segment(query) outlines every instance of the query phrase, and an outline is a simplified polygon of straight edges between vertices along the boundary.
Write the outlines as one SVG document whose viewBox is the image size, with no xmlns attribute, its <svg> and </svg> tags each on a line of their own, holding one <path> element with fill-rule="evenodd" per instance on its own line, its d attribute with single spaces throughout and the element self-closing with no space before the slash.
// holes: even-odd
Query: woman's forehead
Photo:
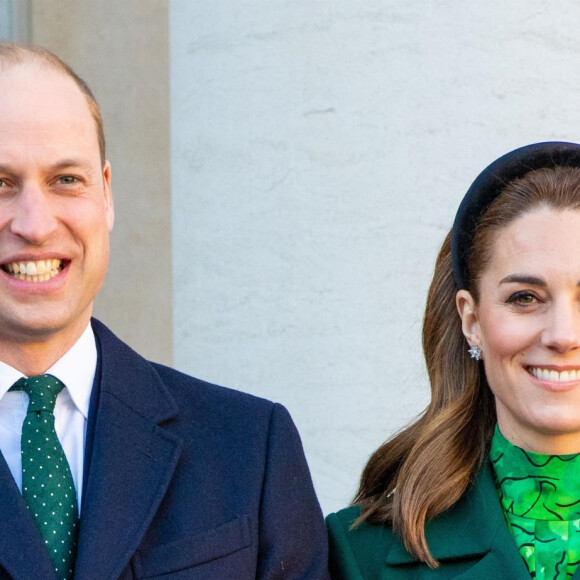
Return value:
<svg viewBox="0 0 580 580">
<path fill-rule="evenodd" d="M 580 210 L 558 210 L 542 207 L 526 213 L 498 231 L 494 237 L 490 251 L 490 259 L 481 277 L 490 276 L 498 278 L 518 272 L 522 273 L 526 272 L 544 276 L 553 275 L 562 276 L 566 275 L 580 276 Z"/>
</svg>

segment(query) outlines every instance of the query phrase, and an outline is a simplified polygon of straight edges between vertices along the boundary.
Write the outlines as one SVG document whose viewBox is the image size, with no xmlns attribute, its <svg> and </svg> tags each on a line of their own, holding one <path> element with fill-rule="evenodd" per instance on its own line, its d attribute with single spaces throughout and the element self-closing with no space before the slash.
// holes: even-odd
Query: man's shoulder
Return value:
<svg viewBox="0 0 580 580">
<path fill-rule="evenodd" d="M 271 410 L 273 406 L 282 406 L 266 399 L 234 388 L 223 386 L 203 380 L 175 369 L 152 361 L 148 361 L 174 396 L 184 395 L 188 397 L 195 396 L 199 404 L 204 401 L 208 403 L 212 402 L 220 406 L 225 405 L 234 405 L 247 408 L 255 411 L 260 408 L 264 410 Z"/>
<path fill-rule="evenodd" d="M 145 359 L 120 339 L 100 321 L 93 319 L 93 329 L 99 343 L 103 360 L 109 361 L 113 360 L 116 366 L 120 361 L 124 370 L 129 367 L 143 371 L 143 375 L 149 373 L 160 381 L 174 400 L 181 414 L 189 409 L 191 413 L 208 415 L 208 411 L 212 411 L 212 417 L 218 415 L 224 418 L 236 415 L 244 420 L 252 415 L 255 419 L 269 420 L 270 414 L 289 415 L 283 406 L 263 398 L 232 388 L 217 385 L 189 375 L 173 368 Z"/>
</svg>

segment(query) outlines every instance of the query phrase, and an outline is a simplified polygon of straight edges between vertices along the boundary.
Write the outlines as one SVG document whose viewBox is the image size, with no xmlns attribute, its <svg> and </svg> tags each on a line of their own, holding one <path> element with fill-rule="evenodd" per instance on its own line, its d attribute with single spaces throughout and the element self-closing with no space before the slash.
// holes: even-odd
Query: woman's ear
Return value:
<svg viewBox="0 0 580 580">
<path fill-rule="evenodd" d="M 466 290 L 458 290 L 456 297 L 456 304 L 459 315 L 462 321 L 462 331 L 470 346 L 476 345 L 481 346 L 481 331 L 477 311 L 476 303 L 471 293 Z"/>
</svg>

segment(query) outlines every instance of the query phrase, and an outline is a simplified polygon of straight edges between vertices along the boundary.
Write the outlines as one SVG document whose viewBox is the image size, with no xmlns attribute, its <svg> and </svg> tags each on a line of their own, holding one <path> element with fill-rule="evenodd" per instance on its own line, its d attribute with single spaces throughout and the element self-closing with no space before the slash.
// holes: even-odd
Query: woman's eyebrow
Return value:
<svg viewBox="0 0 580 580">
<path fill-rule="evenodd" d="M 544 287 L 546 286 L 546 282 L 542 279 L 532 275 L 524 274 L 512 274 L 503 278 L 500 282 L 500 284 L 511 283 L 518 283 Z"/>
</svg>

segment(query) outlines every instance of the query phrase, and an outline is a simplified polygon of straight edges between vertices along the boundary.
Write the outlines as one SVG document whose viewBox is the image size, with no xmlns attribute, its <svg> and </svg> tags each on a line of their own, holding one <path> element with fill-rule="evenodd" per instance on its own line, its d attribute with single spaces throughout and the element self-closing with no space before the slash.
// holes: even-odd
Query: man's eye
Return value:
<svg viewBox="0 0 580 580">
<path fill-rule="evenodd" d="M 73 176 L 65 175 L 67 176 L 60 176 L 58 180 L 60 184 L 67 185 L 71 185 L 77 182 L 77 178 Z"/>
</svg>

